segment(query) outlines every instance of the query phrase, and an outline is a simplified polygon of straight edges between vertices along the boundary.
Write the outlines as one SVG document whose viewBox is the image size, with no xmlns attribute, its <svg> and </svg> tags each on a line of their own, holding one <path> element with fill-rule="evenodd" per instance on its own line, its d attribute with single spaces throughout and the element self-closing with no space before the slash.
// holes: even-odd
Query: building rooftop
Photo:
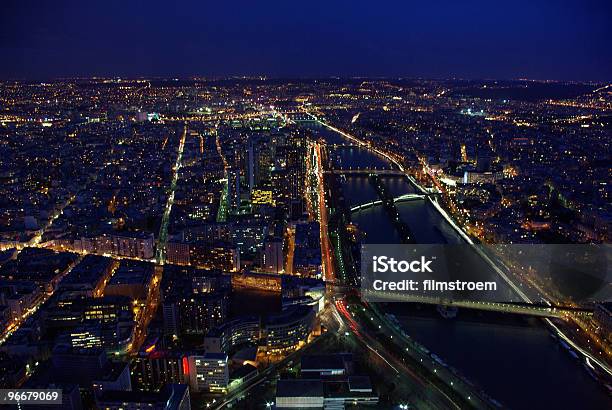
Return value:
<svg viewBox="0 0 612 410">
<path fill-rule="evenodd" d="M 311 379 L 285 379 L 277 381 L 276 397 L 324 397 L 324 385 L 321 380 Z"/>
<path fill-rule="evenodd" d="M 306 355 L 302 356 L 301 361 L 301 372 L 308 372 L 330 370 L 345 370 L 345 362 L 343 357 L 339 354 L 322 354 L 320 355 Z"/>
</svg>

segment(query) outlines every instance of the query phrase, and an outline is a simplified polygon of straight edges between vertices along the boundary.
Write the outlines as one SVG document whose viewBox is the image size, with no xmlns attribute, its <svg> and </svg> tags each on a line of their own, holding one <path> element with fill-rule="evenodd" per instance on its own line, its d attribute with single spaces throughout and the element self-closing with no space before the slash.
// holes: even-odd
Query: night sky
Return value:
<svg viewBox="0 0 612 410">
<path fill-rule="evenodd" d="M 381 76 L 387 77 L 533 79 L 585 80 L 612 80 L 612 0 L 597 1 L 581 0 L 490 0 L 486 1 L 450 0 L 291 1 L 229 1 L 173 1 L 3 0 L 0 4 L 0 78 L 44 79 L 74 76 L 162 76 L 175 77 L 198 76 L 263 75 L 272 77 Z"/>
</svg>

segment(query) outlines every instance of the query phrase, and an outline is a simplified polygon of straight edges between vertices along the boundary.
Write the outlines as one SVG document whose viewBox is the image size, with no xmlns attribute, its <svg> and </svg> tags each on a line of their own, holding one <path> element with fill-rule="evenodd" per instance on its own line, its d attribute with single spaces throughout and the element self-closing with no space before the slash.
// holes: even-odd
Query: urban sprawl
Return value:
<svg viewBox="0 0 612 410">
<path fill-rule="evenodd" d="M 384 303 L 367 303 L 360 297 L 360 248 L 363 243 L 562 244 L 607 244 L 610 240 L 610 146 L 612 131 L 612 87 L 606 84 L 535 81 L 492 81 L 371 79 L 274 80 L 262 78 L 196 79 L 92 79 L 0 83 L 0 388 L 62 389 L 62 408 L 264 408 L 372 406 L 383 408 L 496 408 L 513 399 L 491 393 L 485 380 L 473 380 L 411 336 L 410 328 Z M 406 301 L 442 321 L 452 321 L 458 311 L 478 311 L 495 318 L 535 321 L 576 359 L 570 371 L 588 373 L 603 392 L 611 388 L 612 322 L 610 302 L 568 294 L 555 278 L 540 274 L 502 253 L 478 251 L 492 275 L 457 279 L 505 285 L 513 303 L 438 300 Z M 580 282 L 587 297 L 610 283 L 607 277 L 600 283 Z"/>
</svg>

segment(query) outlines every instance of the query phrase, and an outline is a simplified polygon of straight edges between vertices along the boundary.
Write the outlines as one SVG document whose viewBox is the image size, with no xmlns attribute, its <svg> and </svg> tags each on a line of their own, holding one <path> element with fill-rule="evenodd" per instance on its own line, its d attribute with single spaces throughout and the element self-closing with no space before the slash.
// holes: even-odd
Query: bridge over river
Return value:
<svg viewBox="0 0 612 410">
<path fill-rule="evenodd" d="M 550 306 L 542 304 L 528 303 L 492 302 L 487 301 L 465 300 L 457 300 L 445 298 L 412 294 L 405 292 L 399 292 L 368 290 L 364 290 L 354 287 L 342 285 L 332 285 L 330 282 L 329 286 L 336 292 L 340 294 L 360 294 L 363 299 L 367 301 L 370 297 L 373 300 L 382 302 L 386 301 L 391 302 L 411 302 L 452 307 L 498 312 L 548 318 L 562 318 L 567 313 L 584 316 L 592 316 L 592 310 L 559 306 Z"/>
<path fill-rule="evenodd" d="M 367 175 L 365 176 L 374 175 L 399 176 L 405 176 L 405 173 L 399 170 L 391 169 L 376 169 L 341 169 L 327 170 L 323 172 L 326 174 L 349 175 Z"/>
<path fill-rule="evenodd" d="M 403 194 L 403 195 L 393 198 L 393 203 L 398 203 L 419 200 L 425 200 L 428 195 L 422 194 Z M 351 207 L 351 212 L 355 212 L 369 208 L 375 206 L 382 205 L 383 201 L 379 199 L 379 200 L 369 202 Z"/>
</svg>

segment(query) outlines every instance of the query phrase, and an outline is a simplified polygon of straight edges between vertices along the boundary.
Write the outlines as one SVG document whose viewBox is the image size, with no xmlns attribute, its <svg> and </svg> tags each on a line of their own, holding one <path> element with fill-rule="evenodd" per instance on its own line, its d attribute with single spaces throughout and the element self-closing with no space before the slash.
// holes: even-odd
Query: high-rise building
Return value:
<svg viewBox="0 0 612 410">
<path fill-rule="evenodd" d="M 189 256 L 189 244 L 182 242 L 169 242 L 166 246 L 166 259 L 169 263 L 183 265 L 189 265 L 190 261 Z"/>
<path fill-rule="evenodd" d="M 247 171 L 247 181 L 249 185 L 250 192 L 256 188 L 266 187 L 269 183 L 273 157 L 272 153 L 273 149 L 269 136 L 265 135 L 255 135 L 250 138 L 248 147 L 246 171 Z"/>
<path fill-rule="evenodd" d="M 174 335 L 179 335 L 180 329 L 180 318 L 178 301 L 173 299 L 171 300 L 164 300 L 162 307 L 163 321 L 164 333 L 171 336 Z"/>
<path fill-rule="evenodd" d="M 264 247 L 263 260 L 263 267 L 267 272 L 276 273 L 282 273 L 284 270 L 284 266 L 283 239 L 276 237 L 266 239 Z"/>
<path fill-rule="evenodd" d="M 204 347 L 206 352 L 215 352 L 220 353 L 229 351 L 235 347 L 245 344 L 255 344 L 261 339 L 261 322 L 260 317 L 256 316 L 235 319 L 220 326 L 210 331 L 204 338 Z"/>
<path fill-rule="evenodd" d="M 247 157 L 247 180 L 249 187 L 249 191 L 251 195 L 255 187 L 255 161 L 256 163 L 255 154 L 255 149 L 252 139 L 249 143 Z"/>
<path fill-rule="evenodd" d="M 197 392 L 226 393 L 229 380 L 228 356 L 224 353 L 207 353 L 203 355 L 195 355 L 189 356 L 189 368 L 190 386 L 193 391 Z"/>
<path fill-rule="evenodd" d="M 226 175 L 228 187 L 227 194 L 227 205 L 230 212 L 237 212 L 240 206 L 241 185 L 240 182 L 240 170 L 236 168 L 231 168 L 226 171 Z"/>
<path fill-rule="evenodd" d="M 224 322 L 227 317 L 229 302 L 228 296 L 224 293 L 213 293 L 194 294 L 179 300 L 180 324 L 182 333 L 197 334 L 206 334 L 208 331 Z"/>
<path fill-rule="evenodd" d="M 132 379 L 135 384 L 137 389 L 147 391 L 157 391 L 165 385 L 173 383 L 187 383 L 184 366 L 186 361 L 181 353 L 172 351 L 161 351 L 155 350 L 155 346 L 151 346 L 153 348 L 150 352 L 142 351 L 132 360 L 132 370 L 131 368 Z"/>
</svg>

